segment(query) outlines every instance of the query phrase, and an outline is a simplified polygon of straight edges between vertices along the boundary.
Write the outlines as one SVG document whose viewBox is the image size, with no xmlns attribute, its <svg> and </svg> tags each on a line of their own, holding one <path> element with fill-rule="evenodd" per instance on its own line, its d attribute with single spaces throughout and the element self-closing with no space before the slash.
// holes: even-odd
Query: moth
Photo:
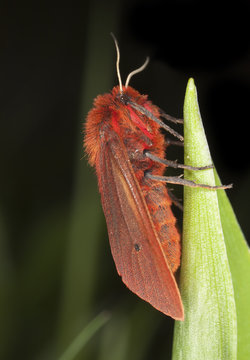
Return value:
<svg viewBox="0 0 250 360">
<path fill-rule="evenodd" d="M 161 312 L 177 320 L 184 320 L 183 306 L 179 290 L 174 275 L 180 264 L 181 249 L 180 244 L 180 235 L 176 225 L 176 220 L 171 209 L 172 199 L 166 186 L 165 182 L 210 188 L 226 188 L 224 187 L 213 187 L 188 181 L 179 177 L 164 177 L 166 167 L 185 168 L 195 170 L 202 170 L 210 167 L 200 167 L 196 168 L 184 165 L 165 159 L 167 143 L 161 129 L 164 129 L 182 142 L 183 137 L 162 121 L 164 119 L 174 122 L 182 122 L 164 113 L 148 99 L 148 95 L 143 95 L 128 85 L 131 77 L 145 68 L 149 59 L 139 68 L 130 73 L 124 85 L 122 83 L 119 68 L 120 55 L 117 41 L 114 37 L 117 54 L 117 61 L 116 65 L 119 85 L 114 87 L 111 92 L 98 96 L 94 101 L 93 107 L 88 114 L 85 126 L 85 135 L 84 144 L 90 165 L 95 167 L 97 176 L 102 205 L 106 220 L 111 250 L 118 274 L 129 289 Z"/>
</svg>

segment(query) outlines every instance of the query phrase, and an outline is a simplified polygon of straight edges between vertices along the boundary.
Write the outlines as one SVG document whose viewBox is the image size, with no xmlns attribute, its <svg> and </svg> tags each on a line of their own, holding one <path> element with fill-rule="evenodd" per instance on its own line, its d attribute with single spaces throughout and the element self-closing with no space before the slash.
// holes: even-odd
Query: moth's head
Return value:
<svg viewBox="0 0 250 360">
<path fill-rule="evenodd" d="M 137 103 L 142 96 L 146 98 L 145 96 L 141 95 L 138 91 L 133 88 L 129 86 L 125 87 L 124 85 L 122 88 L 122 92 L 119 85 L 116 85 L 112 90 L 112 94 L 114 98 L 115 99 L 123 105 L 126 106 L 130 104 L 131 102 L 133 103 Z"/>
</svg>

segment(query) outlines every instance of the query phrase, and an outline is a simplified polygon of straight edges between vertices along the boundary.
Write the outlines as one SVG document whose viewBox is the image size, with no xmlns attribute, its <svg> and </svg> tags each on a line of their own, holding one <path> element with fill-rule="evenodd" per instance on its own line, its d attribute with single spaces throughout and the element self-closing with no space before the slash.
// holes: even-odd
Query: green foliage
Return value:
<svg viewBox="0 0 250 360">
<path fill-rule="evenodd" d="M 182 359 L 193 360 L 204 359 L 208 360 L 221 359 L 229 360 L 237 358 L 237 332 L 236 311 L 233 287 L 223 232 L 217 195 L 217 191 L 207 189 L 184 187 L 183 247 L 180 280 L 180 288 L 185 310 L 185 322 L 176 322 L 175 329 L 173 355 L 173 360 Z M 193 166 L 209 166 L 212 162 L 201 119 L 194 80 L 190 78 L 187 88 L 184 107 L 185 164 Z M 185 170 L 185 178 L 203 184 L 215 185 L 213 169 L 199 171 L 191 171 Z"/>
<path fill-rule="evenodd" d="M 246 360 L 250 358 L 250 306 L 249 308 L 250 300 L 250 256 L 249 249 L 226 193 L 223 191 L 218 191 L 219 210 L 220 208 L 221 221 L 227 252 L 233 283 L 235 297 L 237 317 L 237 327 L 238 341 L 237 360 Z M 215 176 L 216 184 L 220 186 L 220 180 L 215 170 Z"/>
</svg>

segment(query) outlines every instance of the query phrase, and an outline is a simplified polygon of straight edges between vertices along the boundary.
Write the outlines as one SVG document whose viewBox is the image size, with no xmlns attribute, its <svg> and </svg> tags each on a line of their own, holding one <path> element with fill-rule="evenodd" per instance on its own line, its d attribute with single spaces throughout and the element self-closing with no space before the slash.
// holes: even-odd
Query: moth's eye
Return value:
<svg viewBox="0 0 250 360">
<path fill-rule="evenodd" d="M 121 101 L 124 105 L 127 105 L 129 101 L 129 98 L 126 94 L 122 93 L 118 95 L 120 96 L 119 97 Z"/>
</svg>

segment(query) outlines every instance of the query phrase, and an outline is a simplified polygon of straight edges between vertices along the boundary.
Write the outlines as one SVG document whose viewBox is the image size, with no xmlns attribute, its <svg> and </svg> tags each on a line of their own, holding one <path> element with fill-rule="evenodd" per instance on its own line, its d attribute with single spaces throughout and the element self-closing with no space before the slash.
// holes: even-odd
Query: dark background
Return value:
<svg viewBox="0 0 250 360">
<path fill-rule="evenodd" d="M 130 293 L 121 282 L 115 270 L 111 256 L 94 173 L 83 156 L 81 128 L 94 97 L 111 89 L 117 82 L 115 66 L 116 53 L 110 31 L 114 32 L 119 42 L 121 54 L 121 73 L 124 82 L 129 72 L 142 64 L 146 56 L 150 55 L 151 61 L 146 70 L 133 78 L 130 84 L 142 93 L 149 94 L 149 98 L 171 115 L 182 117 L 185 89 L 188 77 L 194 77 L 198 92 L 201 112 L 212 156 L 223 183 L 234 183 L 234 188 L 228 194 L 244 233 L 249 239 L 249 190 L 250 180 L 249 139 L 250 61 L 249 24 L 249 1 L 228 2 L 224 1 L 99 1 L 82 1 L 79 6 L 62 1 L 57 3 L 14 2 L 2 5 L 0 13 L 1 78 L 0 135 L 1 190 L 0 197 L 0 309 L 0 357 L 4 359 L 55 359 L 86 324 L 102 309 L 110 310 L 113 319 L 110 323 L 108 333 L 100 333 L 77 359 L 111 359 L 110 350 L 121 348 L 124 358 L 139 359 L 170 358 L 172 322 Z M 181 150 L 171 150 L 169 156 L 182 158 Z M 139 334 L 145 338 L 145 344 L 138 345 Z"/>
</svg>

